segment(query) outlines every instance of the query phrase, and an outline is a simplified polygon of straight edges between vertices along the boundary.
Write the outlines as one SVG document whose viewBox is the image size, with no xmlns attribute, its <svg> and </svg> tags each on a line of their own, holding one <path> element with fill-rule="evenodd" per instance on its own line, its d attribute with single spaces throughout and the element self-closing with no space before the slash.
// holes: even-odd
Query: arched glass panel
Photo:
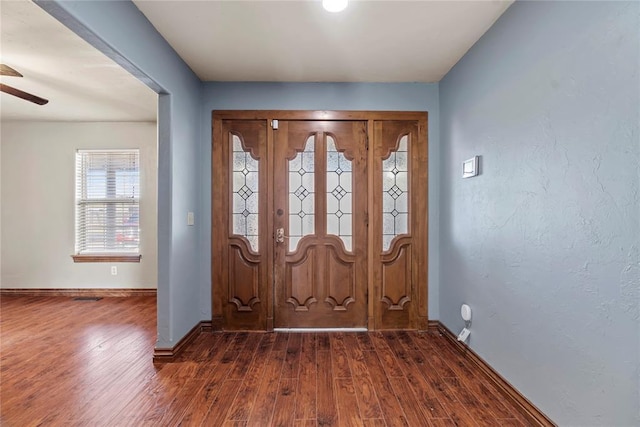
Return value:
<svg viewBox="0 0 640 427">
<path fill-rule="evenodd" d="M 352 216 L 353 212 L 352 175 L 352 162 L 346 158 L 344 154 L 338 151 L 335 144 L 334 138 L 328 135 L 327 138 L 327 171 L 326 175 L 327 185 L 327 234 L 332 234 L 337 236 L 342 240 L 347 251 L 352 251 Z"/>
<path fill-rule="evenodd" d="M 389 250 L 393 239 L 399 235 L 405 234 L 409 233 L 409 178 L 408 135 L 404 135 L 400 140 L 397 151 L 391 153 L 389 157 L 382 162 L 382 198 L 383 202 L 382 206 L 383 224 L 382 230 L 383 244 L 383 251 Z"/>
<path fill-rule="evenodd" d="M 307 235 L 314 234 L 315 230 L 315 208 L 314 203 L 315 187 L 314 183 L 315 177 L 314 167 L 315 157 L 314 136 L 312 135 L 306 140 L 304 151 L 297 153 L 296 157 L 288 162 L 289 188 L 289 251 L 295 251 L 301 238 Z"/>
<path fill-rule="evenodd" d="M 232 224 L 233 234 L 245 237 L 249 242 L 250 246 L 253 251 L 258 252 L 259 246 L 259 161 L 253 158 L 249 152 L 244 150 L 240 138 L 236 135 L 232 135 L 232 159 L 233 163 L 232 176 L 233 183 L 232 210 Z"/>
</svg>

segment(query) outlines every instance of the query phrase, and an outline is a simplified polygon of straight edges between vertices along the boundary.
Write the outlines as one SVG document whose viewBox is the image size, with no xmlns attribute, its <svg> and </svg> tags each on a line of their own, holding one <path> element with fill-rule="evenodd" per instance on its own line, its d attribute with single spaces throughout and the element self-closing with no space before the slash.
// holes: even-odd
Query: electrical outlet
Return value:
<svg viewBox="0 0 640 427">
<path fill-rule="evenodd" d="M 117 266 L 111 266 L 111 275 L 117 275 L 118 271 L 117 273 Z"/>
<path fill-rule="evenodd" d="M 467 328 L 463 328 L 459 335 L 458 334 L 457 340 L 460 341 L 465 342 L 469 336 L 471 332 Z"/>
</svg>

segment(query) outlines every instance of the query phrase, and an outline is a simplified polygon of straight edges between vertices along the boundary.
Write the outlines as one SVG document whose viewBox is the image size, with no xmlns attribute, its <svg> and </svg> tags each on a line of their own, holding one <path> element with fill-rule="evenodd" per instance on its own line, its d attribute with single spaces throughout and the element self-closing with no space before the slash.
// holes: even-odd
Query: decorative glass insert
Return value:
<svg viewBox="0 0 640 427">
<path fill-rule="evenodd" d="M 315 229 L 314 195 L 315 191 L 314 178 L 315 180 L 314 165 L 315 159 L 314 134 L 307 139 L 305 144 L 304 151 L 297 153 L 296 157 L 288 162 L 289 186 L 289 251 L 294 251 L 297 247 L 299 241 L 303 237 L 314 233 Z"/>
<path fill-rule="evenodd" d="M 327 135 L 327 172 L 326 176 L 327 182 L 327 234 L 337 235 L 343 242 L 347 251 L 352 251 L 352 162 L 346 158 L 343 153 L 338 152 L 333 137 Z"/>
<path fill-rule="evenodd" d="M 251 248 L 254 252 L 258 252 L 259 246 L 259 239 L 258 235 L 259 227 L 259 161 L 253 158 L 249 151 L 244 151 L 240 138 L 236 135 L 232 135 L 232 159 L 233 163 L 232 176 L 233 183 L 232 212 L 232 218 L 233 234 L 245 237 L 249 242 Z"/>
<path fill-rule="evenodd" d="M 408 151 L 408 135 L 404 135 L 400 140 L 397 151 L 391 153 L 387 159 L 382 161 L 382 193 L 383 203 L 382 207 L 383 223 L 382 232 L 383 242 L 383 250 L 386 251 L 390 249 L 391 243 L 394 238 L 399 235 L 408 233 L 409 182 L 408 171 L 409 162 Z"/>
</svg>

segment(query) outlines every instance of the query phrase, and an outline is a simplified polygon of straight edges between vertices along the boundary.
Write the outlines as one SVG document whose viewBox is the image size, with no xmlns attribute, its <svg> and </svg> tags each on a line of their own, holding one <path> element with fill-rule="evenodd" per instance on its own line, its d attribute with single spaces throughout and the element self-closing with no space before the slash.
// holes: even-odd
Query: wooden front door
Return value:
<svg viewBox="0 0 640 427">
<path fill-rule="evenodd" d="M 215 330 L 270 330 L 274 328 L 316 328 L 425 329 L 427 325 L 427 123 L 426 113 L 360 112 L 225 111 L 213 113 L 212 178 L 212 323 Z"/>
<path fill-rule="evenodd" d="M 367 180 L 366 121 L 281 121 L 275 134 L 274 179 L 274 226 L 276 231 L 274 267 L 275 307 L 274 319 L 275 327 L 366 327 L 367 323 Z"/>
</svg>

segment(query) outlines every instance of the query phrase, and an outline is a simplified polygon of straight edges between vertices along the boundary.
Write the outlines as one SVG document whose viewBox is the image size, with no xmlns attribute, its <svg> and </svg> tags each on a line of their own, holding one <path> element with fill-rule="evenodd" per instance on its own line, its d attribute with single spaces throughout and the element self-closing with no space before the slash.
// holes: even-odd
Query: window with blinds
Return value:
<svg viewBox="0 0 640 427">
<path fill-rule="evenodd" d="M 139 250 L 140 233 L 139 222 L 140 214 L 139 210 L 140 188 L 139 150 L 78 150 L 76 154 L 76 254 L 137 254 Z"/>
</svg>

